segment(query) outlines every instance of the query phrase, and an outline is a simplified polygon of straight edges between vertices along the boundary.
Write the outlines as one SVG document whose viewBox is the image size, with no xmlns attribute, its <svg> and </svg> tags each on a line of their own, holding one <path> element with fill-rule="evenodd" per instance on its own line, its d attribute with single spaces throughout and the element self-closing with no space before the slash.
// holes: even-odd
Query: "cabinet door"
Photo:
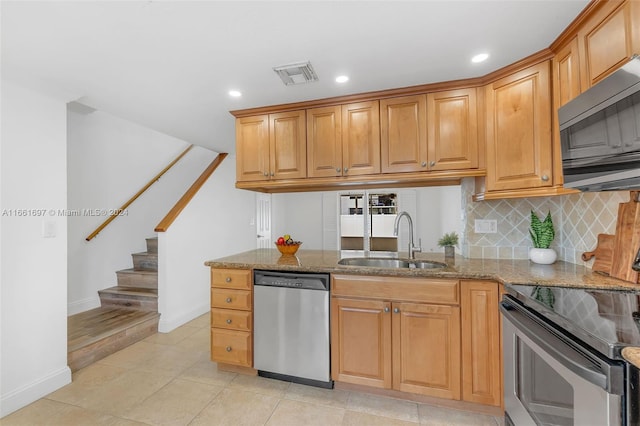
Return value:
<svg viewBox="0 0 640 426">
<path fill-rule="evenodd" d="M 558 51 L 552 60 L 554 96 L 554 104 L 557 109 L 576 97 L 581 93 L 580 86 L 580 70 L 577 38 L 573 38 L 570 42 Z"/>
<path fill-rule="evenodd" d="M 306 177 L 306 127 L 305 118 L 305 111 L 303 110 L 269 115 L 270 143 L 270 173 L 272 178 L 277 179 L 285 179 L 302 178 Z"/>
<path fill-rule="evenodd" d="M 391 388 L 391 326 L 390 303 L 376 300 L 355 300 L 343 298 L 333 298 L 331 316 L 332 372 L 332 380 L 382 388 Z"/>
<path fill-rule="evenodd" d="M 476 89 L 472 88 L 434 93 L 427 95 L 428 127 L 428 144 L 429 170 L 441 170 L 472 169 L 478 167 L 478 127 Z"/>
<path fill-rule="evenodd" d="M 462 342 L 462 400 L 488 405 L 500 406 L 502 392 L 500 339 L 499 297 L 498 284 L 494 282 L 484 281 L 461 281 Z"/>
<path fill-rule="evenodd" d="M 547 187 L 552 185 L 551 97 L 550 99 L 549 62 L 543 62 L 506 77 L 486 86 L 487 140 L 487 191 Z"/>
<path fill-rule="evenodd" d="M 582 86 L 585 90 L 598 82 L 617 69 L 631 58 L 634 52 L 634 43 L 638 37 L 638 28 L 632 28 L 639 22 L 634 22 L 633 15 L 638 13 L 635 8 L 639 7 L 634 0 L 626 2 L 606 2 L 602 7 L 584 26 L 579 32 L 581 46 L 581 60 L 583 70 L 582 77 Z"/>
<path fill-rule="evenodd" d="M 311 109 L 307 109 L 307 153 L 308 177 L 330 177 L 342 175 L 342 159 L 341 106 L 331 106 Z"/>
<path fill-rule="evenodd" d="M 393 352 L 393 388 L 397 390 L 450 399 L 460 400 L 460 308 L 455 306 L 403 303 L 394 303 L 392 316 Z"/>
<path fill-rule="evenodd" d="M 260 116 L 244 117 L 236 119 L 237 181 L 260 181 L 269 179 L 269 115 L 258 115 Z"/>
<path fill-rule="evenodd" d="M 379 117 L 379 101 L 373 101 L 342 105 L 342 138 L 343 160 L 343 174 L 348 176 L 380 173 L 380 140 Z"/>
<path fill-rule="evenodd" d="M 427 122 L 426 111 L 426 95 L 418 95 L 380 100 L 381 158 L 381 169 L 383 173 L 402 172 L 411 172 L 427 170 L 427 141 L 426 126 Z"/>
</svg>

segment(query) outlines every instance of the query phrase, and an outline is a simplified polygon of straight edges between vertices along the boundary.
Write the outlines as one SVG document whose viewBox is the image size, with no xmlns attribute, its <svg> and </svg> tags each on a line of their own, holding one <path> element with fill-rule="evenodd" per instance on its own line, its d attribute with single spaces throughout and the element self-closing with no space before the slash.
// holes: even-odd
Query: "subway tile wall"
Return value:
<svg viewBox="0 0 640 426">
<path fill-rule="evenodd" d="M 472 258 L 504 258 L 527 259 L 529 250 L 533 245 L 528 231 L 530 224 L 530 213 L 532 209 L 542 221 L 548 212 L 551 212 L 556 232 L 556 236 L 551 247 L 557 251 L 559 259 L 578 264 L 583 264 L 590 267 L 594 260 L 583 262 L 580 255 L 584 252 L 593 250 L 597 242 L 597 235 L 601 233 L 615 234 L 618 205 L 629 200 L 629 191 L 582 193 L 562 196 L 473 202 L 474 180 L 469 178 L 462 181 L 462 205 L 465 224 L 461 241 L 461 249 L 464 256 Z M 477 234 L 474 230 L 475 219 L 496 219 L 498 233 L 490 234 Z"/>
</svg>

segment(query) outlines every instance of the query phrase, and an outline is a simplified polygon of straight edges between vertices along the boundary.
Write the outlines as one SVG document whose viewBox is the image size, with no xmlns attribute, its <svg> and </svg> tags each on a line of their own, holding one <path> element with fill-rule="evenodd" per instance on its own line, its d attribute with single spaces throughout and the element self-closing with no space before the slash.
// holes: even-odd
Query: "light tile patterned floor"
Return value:
<svg viewBox="0 0 640 426">
<path fill-rule="evenodd" d="M 470 425 L 499 426 L 504 424 L 503 419 L 406 401 L 341 390 L 327 390 L 258 377 L 254 377 L 218 371 L 215 364 L 209 360 L 209 315 L 204 315 L 167 334 L 158 333 L 75 373 L 71 384 L 0 420 L 1 426 L 78 425 L 82 426 L 107 425 L 113 426 L 142 425 L 227 425 L 231 426 L 248 425 L 323 425 L 375 426 L 416 425 Z"/>
</svg>

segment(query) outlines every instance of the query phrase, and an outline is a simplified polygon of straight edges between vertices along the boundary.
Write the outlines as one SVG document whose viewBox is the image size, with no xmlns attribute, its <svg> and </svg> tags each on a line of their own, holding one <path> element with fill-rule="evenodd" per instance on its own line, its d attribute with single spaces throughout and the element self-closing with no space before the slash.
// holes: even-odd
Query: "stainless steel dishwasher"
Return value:
<svg viewBox="0 0 640 426">
<path fill-rule="evenodd" d="M 273 378 L 327 388 L 334 387 L 330 375 L 329 304 L 329 274 L 254 270 L 254 366 L 260 376 Z"/>
</svg>

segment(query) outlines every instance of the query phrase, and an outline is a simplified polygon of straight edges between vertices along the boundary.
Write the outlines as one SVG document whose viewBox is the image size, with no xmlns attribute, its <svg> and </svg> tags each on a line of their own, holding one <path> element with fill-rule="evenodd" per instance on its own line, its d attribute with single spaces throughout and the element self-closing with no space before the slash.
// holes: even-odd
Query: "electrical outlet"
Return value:
<svg viewBox="0 0 640 426">
<path fill-rule="evenodd" d="M 476 219 L 474 223 L 475 233 L 497 233 L 497 220 L 484 220 Z"/>
</svg>

